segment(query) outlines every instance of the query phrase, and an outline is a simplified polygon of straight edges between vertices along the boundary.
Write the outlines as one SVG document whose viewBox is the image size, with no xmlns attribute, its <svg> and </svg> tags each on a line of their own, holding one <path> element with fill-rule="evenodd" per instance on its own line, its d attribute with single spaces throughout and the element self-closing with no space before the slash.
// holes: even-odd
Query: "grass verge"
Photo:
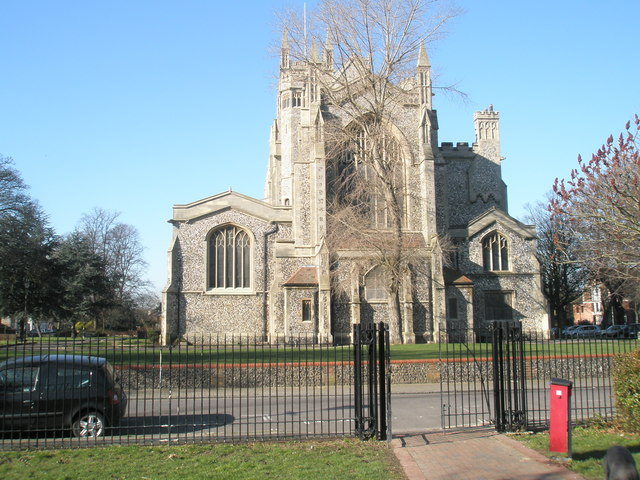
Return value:
<svg viewBox="0 0 640 480">
<path fill-rule="evenodd" d="M 211 365 L 315 362 L 348 362 L 353 360 L 353 349 L 349 346 L 333 346 L 321 345 L 313 346 L 250 344 L 213 347 L 181 345 L 173 349 L 161 348 L 149 343 L 130 343 L 125 339 L 112 337 L 108 338 L 74 339 L 32 339 L 24 345 L 7 344 L 0 348 L 0 361 L 19 355 L 36 355 L 48 353 L 60 353 L 101 356 L 105 357 L 114 365 L 137 365 L 198 364 Z M 640 340 L 628 340 L 588 339 L 584 341 L 565 341 L 525 342 L 524 355 L 532 357 L 603 356 L 632 351 L 640 347 Z M 491 358 L 491 343 L 450 343 L 446 344 L 422 344 L 390 345 L 391 360 L 421 360 Z"/>
<path fill-rule="evenodd" d="M 588 479 L 604 479 L 604 473 L 602 462 L 607 449 L 614 445 L 622 445 L 629 449 L 633 455 L 637 465 L 640 465 L 640 435 L 621 432 L 614 429 L 592 426 L 586 427 L 574 427 L 572 434 L 572 445 L 573 455 L 567 466 L 573 471 Z M 548 431 L 529 435 L 515 435 L 514 438 L 520 441 L 528 447 L 550 457 L 561 457 L 561 455 L 549 453 L 549 438 Z"/>
<path fill-rule="evenodd" d="M 24 479 L 89 479 L 93 480 L 158 479 L 174 480 L 197 479 L 255 479 L 270 478 L 287 480 L 291 479 L 326 479 L 330 478 L 369 479 L 373 478 L 400 479 L 406 478 L 391 449 L 384 442 L 364 442 L 354 439 L 334 439 L 318 441 L 267 443 L 161 446 L 117 446 L 72 450 L 55 450 L 4 452 L 0 453 L 0 476 L 3 480 Z"/>
</svg>

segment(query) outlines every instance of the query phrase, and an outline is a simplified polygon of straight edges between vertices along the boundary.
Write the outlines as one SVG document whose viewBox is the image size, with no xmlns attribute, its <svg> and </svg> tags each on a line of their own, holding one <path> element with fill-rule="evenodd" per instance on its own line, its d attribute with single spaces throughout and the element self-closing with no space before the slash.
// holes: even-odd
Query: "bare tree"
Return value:
<svg viewBox="0 0 640 480">
<path fill-rule="evenodd" d="M 638 150 L 640 137 L 640 120 L 636 114 L 634 122 L 627 122 L 625 130 L 615 141 L 612 135 L 594 155 L 588 163 L 578 157 L 579 168 L 572 172 L 569 181 L 555 179 L 554 196 L 550 203 L 550 209 L 555 217 L 566 221 L 571 234 L 575 239 L 573 251 L 577 260 L 588 266 L 594 280 L 604 282 L 613 297 L 637 292 L 640 279 L 640 155 Z"/>
<path fill-rule="evenodd" d="M 577 241 L 570 229 L 568 222 L 560 215 L 552 215 L 548 208 L 548 204 L 539 202 L 534 206 L 528 206 L 527 221 L 535 225 L 538 238 L 536 256 L 540 264 L 543 292 L 549 303 L 551 322 L 551 326 L 559 328 L 568 324 L 567 315 L 567 307 L 584 292 L 588 272 L 582 263 L 578 261 L 574 252 Z"/>
<path fill-rule="evenodd" d="M 316 10 L 303 18 L 292 12 L 284 16 L 285 34 L 283 45 L 287 55 L 308 65 L 312 85 L 311 98 L 323 98 L 325 123 L 323 131 L 327 160 L 327 242 L 334 253 L 346 243 L 363 249 L 369 254 L 360 259 L 361 269 L 378 265 L 385 273 L 391 341 L 402 342 L 402 315 L 400 309 L 400 292 L 403 281 L 410 273 L 416 253 L 437 250 L 437 246 L 417 242 L 415 236 L 406 232 L 407 201 L 406 178 L 403 174 L 403 153 L 392 132 L 392 126 L 400 117 L 402 107 L 422 95 L 431 102 L 431 83 L 419 85 L 415 80 L 418 59 L 426 61 L 424 44 L 438 38 L 445 24 L 458 13 L 434 0 L 322 0 Z M 319 59 L 318 46 L 323 50 L 323 58 Z"/>
<path fill-rule="evenodd" d="M 118 223 L 111 229 L 109 237 L 110 249 L 112 260 L 113 275 L 117 288 L 117 296 L 122 299 L 128 294 L 137 293 L 142 293 L 146 284 L 141 277 L 146 264 L 143 258 L 144 249 L 140 241 L 139 233 L 136 228 L 128 224 Z"/>
<path fill-rule="evenodd" d="M 139 234 L 135 227 L 118 221 L 119 213 L 98 208 L 94 208 L 90 213 L 86 214 L 81 218 L 77 231 L 88 240 L 94 252 L 103 259 L 107 269 L 107 274 L 114 286 L 116 300 L 120 301 L 133 299 L 139 294 L 144 293 L 148 285 L 143 279 L 143 275 L 146 264 L 143 257 L 144 249 L 140 241 Z"/>
</svg>

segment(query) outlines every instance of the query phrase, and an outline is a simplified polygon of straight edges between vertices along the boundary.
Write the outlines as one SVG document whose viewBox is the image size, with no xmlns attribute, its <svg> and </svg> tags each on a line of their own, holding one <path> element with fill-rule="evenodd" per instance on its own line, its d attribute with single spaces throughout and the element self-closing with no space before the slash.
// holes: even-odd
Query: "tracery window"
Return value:
<svg viewBox="0 0 640 480">
<path fill-rule="evenodd" d="M 404 167 L 399 143 L 393 136 L 385 132 L 371 134 L 361 127 L 356 127 L 350 132 L 347 144 L 338 156 L 331 191 L 340 201 L 358 209 L 361 214 L 369 220 L 371 228 L 382 229 L 392 228 L 396 216 L 400 217 L 401 225 L 405 226 L 404 209 Z M 397 205 L 398 211 L 394 214 L 393 205 Z M 390 201 L 390 194 L 396 199 Z"/>
<path fill-rule="evenodd" d="M 369 271 L 364 278 L 364 288 L 365 300 L 370 301 L 387 301 L 387 293 L 385 287 L 385 278 L 383 269 L 378 266 Z"/>
<path fill-rule="evenodd" d="M 251 272 L 251 240 L 249 234 L 241 228 L 232 225 L 228 225 L 213 231 L 209 237 L 208 246 L 208 289 L 245 289 L 250 288 Z"/>
<path fill-rule="evenodd" d="M 302 92 L 299 90 L 294 90 L 293 92 L 292 105 L 294 107 L 298 107 L 302 106 Z"/>
<path fill-rule="evenodd" d="M 509 270 L 509 261 L 508 242 L 506 238 L 498 232 L 494 232 L 483 239 L 482 243 L 483 255 L 483 266 L 485 271 L 504 271 Z"/>
</svg>

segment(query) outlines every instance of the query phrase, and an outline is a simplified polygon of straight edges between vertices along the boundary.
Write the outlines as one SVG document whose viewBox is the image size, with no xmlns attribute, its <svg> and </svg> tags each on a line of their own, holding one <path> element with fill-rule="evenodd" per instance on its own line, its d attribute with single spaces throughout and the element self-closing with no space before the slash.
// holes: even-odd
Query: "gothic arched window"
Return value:
<svg viewBox="0 0 640 480">
<path fill-rule="evenodd" d="M 485 271 L 504 271 L 509 270 L 509 261 L 508 242 L 506 238 L 498 232 L 494 232 L 483 239 L 482 243 L 483 257 L 483 266 Z"/>
<path fill-rule="evenodd" d="M 379 265 L 367 273 L 364 278 L 364 291 L 366 301 L 387 301 L 387 293 L 385 287 L 385 278 L 383 269 Z"/>
<path fill-rule="evenodd" d="M 351 207 L 366 219 L 372 228 L 381 229 L 392 228 L 397 216 L 401 224 L 405 225 L 404 211 L 405 191 L 404 164 L 399 143 L 393 136 L 382 127 L 373 127 L 358 125 L 347 130 L 348 135 L 337 157 L 330 182 L 330 193 L 337 201 L 336 205 Z"/>
<path fill-rule="evenodd" d="M 227 225 L 211 232 L 208 242 L 208 266 L 207 289 L 245 289 L 250 288 L 251 274 L 251 240 L 249 234 L 241 228 L 231 225 Z"/>
</svg>

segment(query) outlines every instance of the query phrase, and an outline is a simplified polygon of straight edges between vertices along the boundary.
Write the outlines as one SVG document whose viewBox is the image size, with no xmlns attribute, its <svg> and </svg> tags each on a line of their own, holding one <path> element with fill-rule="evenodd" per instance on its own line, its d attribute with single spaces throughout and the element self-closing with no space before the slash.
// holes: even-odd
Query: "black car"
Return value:
<svg viewBox="0 0 640 480">
<path fill-rule="evenodd" d="M 10 431 L 18 429 L 40 429 L 71 430 L 76 437 L 98 437 L 103 435 L 108 427 L 119 424 L 126 411 L 127 396 L 117 381 L 112 366 L 103 358 L 90 356 L 70 355 L 41 355 L 9 359 L 0 364 L 0 428 Z"/>
</svg>

